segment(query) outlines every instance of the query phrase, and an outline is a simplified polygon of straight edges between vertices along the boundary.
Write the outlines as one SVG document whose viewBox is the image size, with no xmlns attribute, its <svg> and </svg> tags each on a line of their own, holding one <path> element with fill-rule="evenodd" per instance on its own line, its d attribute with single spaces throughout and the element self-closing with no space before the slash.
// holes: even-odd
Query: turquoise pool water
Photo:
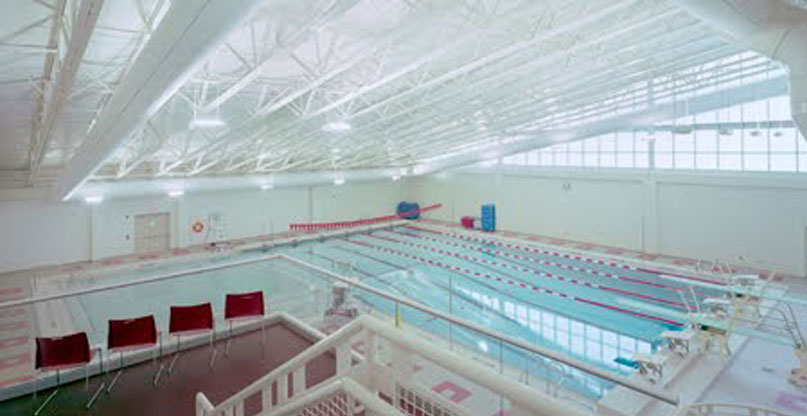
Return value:
<svg viewBox="0 0 807 416">
<path fill-rule="evenodd" d="M 352 276 L 371 286 L 412 299 L 431 307 L 534 344 L 557 350 L 616 373 L 632 371 L 615 363 L 613 359 L 655 350 L 661 332 L 675 325 L 662 318 L 627 310 L 619 306 L 618 297 L 632 298 L 683 311 L 679 291 L 685 288 L 647 272 L 551 255 L 463 240 L 455 236 L 406 227 L 395 228 L 273 249 L 329 269 L 339 260 L 352 263 Z M 86 295 L 68 301 L 69 311 L 78 328 L 88 330 L 95 341 L 102 342 L 107 320 L 152 314 L 162 323 L 167 323 L 168 305 L 211 302 L 220 316 L 225 293 L 265 290 L 272 310 L 285 310 L 297 316 L 321 316 L 329 303 L 327 281 L 314 273 L 286 261 L 269 261 L 208 272 L 151 284 Z M 531 376 L 550 377 L 589 397 L 600 397 L 610 386 L 604 382 L 570 369 L 559 371 L 539 357 L 532 357 L 460 328 L 449 328 L 444 321 L 405 307 L 401 312 L 404 322 L 505 362 Z M 218 260 L 140 269 L 115 275 L 72 281 L 65 290 L 129 280 L 162 272 L 180 270 L 267 254 L 258 250 Z M 394 304 L 370 293 L 353 291 L 355 300 L 388 315 L 394 315 Z"/>
</svg>

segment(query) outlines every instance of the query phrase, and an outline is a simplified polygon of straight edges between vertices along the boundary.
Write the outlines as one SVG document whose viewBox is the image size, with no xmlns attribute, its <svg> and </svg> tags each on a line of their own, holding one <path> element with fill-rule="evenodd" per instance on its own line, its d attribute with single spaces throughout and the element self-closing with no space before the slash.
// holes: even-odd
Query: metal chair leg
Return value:
<svg viewBox="0 0 807 416">
<path fill-rule="evenodd" d="M 124 367 L 123 362 L 123 355 L 122 351 L 120 352 L 119 353 L 119 368 L 117 372 L 114 377 L 109 384 L 109 385 L 106 390 L 107 393 L 111 392 L 111 391 L 118 380 L 122 374 L 123 368 Z"/>
<path fill-rule="evenodd" d="M 210 345 L 211 351 L 211 356 L 209 364 L 209 366 L 211 369 L 213 368 L 217 352 L 218 352 L 216 347 L 215 349 L 215 331 L 211 331 Z"/>
<path fill-rule="evenodd" d="M 56 387 L 53 391 L 34 412 L 34 416 L 38 416 L 42 411 L 58 393 L 60 389 L 60 373 L 57 369 L 56 374 Z M 35 379 L 34 402 L 36 402 L 36 395 L 37 391 L 36 386 L 36 381 Z"/>
<path fill-rule="evenodd" d="M 225 346 L 225 356 L 229 358 L 229 351 L 230 345 L 233 335 L 232 325 L 232 321 L 230 321 L 229 324 L 229 332 Z"/>
<path fill-rule="evenodd" d="M 104 390 L 106 386 L 106 382 L 102 382 L 101 384 L 96 390 L 87 403 L 85 407 L 86 409 L 90 409 L 94 403 L 100 395 Z"/>
<path fill-rule="evenodd" d="M 59 392 L 59 388 L 57 387 L 44 401 L 37 409 L 34 413 L 34 416 L 38 416 L 41 412 L 48 404 L 57 394 Z"/>
<path fill-rule="evenodd" d="M 99 386 L 93 394 L 90 399 L 85 405 L 85 409 L 89 410 L 103 391 L 105 390 L 106 384 L 106 376 L 103 365 L 104 361 L 103 352 L 99 347 L 99 378 L 101 382 Z M 89 390 L 89 371 L 90 363 L 85 364 L 85 387 L 88 392 Z"/>
<path fill-rule="evenodd" d="M 177 335 L 177 348 L 175 353 L 168 367 L 167 372 L 169 376 L 173 372 L 173 368 L 178 358 L 180 353 L 181 335 Z"/>
<path fill-rule="evenodd" d="M 153 386 L 157 386 L 160 377 L 163 371 L 164 367 L 163 357 L 162 344 L 162 338 L 160 335 L 158 342 L 158 348 L 159 366 L 157 371 L 153 380 Z M 156 357 L 155 360 L 156 363 Z"/>
</svg>

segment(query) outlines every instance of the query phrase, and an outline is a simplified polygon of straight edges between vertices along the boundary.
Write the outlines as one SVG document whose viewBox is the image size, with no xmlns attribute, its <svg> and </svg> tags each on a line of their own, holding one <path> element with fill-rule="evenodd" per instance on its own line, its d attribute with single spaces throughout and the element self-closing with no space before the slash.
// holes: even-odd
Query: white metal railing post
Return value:
<svg viewBox="0 0 807 416">
<path fill-rule="evenodd" d="M 272 396 L 271 383 L 266 383 L 261 390 L 261 412 L 266 413 L 272 409 Z"/>
<path fill-rule="evenodd" d="M 285 404 L 288 400 L 289 397 L 288 392 L 288 373 L 283 373 L 278 377 L 277 382 L 277 405 L 279 406 Z"/>
<path fill-rule="evenodd" d="M 348 374 L 351 368 L 352 361 L 351 350 L 351 345 L 348 343 L 342 343 L 344 344 L 337 345 L 335 349 L 336 351 L 336 376 L 340 377 Z"/>
<path fill-rule="evenodd" d="M 304 393 L 306 389 L 306 365 L 302 365 L 292 372 L 292 382 L 293 396 L 298 396 Z"/>
<path fill-rule="evenodd" d="M 196 407 L 195 405 L 196 411 L 195 416 L 212 416 L 215 409 L 203 393 L 199 392 L 195 395 Z"/>
<path fill-rule="evenodd" d="M 375 360 L 375 347 L 376 337 L 374 333 L 370 329 L 365 329 L 364 342 L 365 340 L 365 348 L 364 357 L 366 368 L 369 374 L 374 374 Z"/>
<path fill-rule="evenodd" d="M 408 384 L 411 382 L 413 373 L 413 356 L 412 352 L 396 344 L 391 344 L 391 348 L 392 370 L 395 375 L 396 373 L 396 378 Z"/>
</svg>

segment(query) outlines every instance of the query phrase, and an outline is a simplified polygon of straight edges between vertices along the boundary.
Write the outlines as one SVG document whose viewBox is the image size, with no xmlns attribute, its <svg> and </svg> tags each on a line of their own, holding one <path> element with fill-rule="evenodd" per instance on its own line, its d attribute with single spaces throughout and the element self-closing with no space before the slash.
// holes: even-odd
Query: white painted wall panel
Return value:
<svg viewBox="0 0 807 416">
<path fill-rule="evenodd" d="M 89 236 L 89 216 L 84 203 L 66 203 L 54 204 L 37 201 L 12 201 L 0 203 L 0 272 L 25 268 L 36 265 L 72 262 L 88 258 L 90 249 Z"/>
<path fill-rule="evenodd" d="M 91 206 L 81 202 L 60 203 L 31 201 L 0 201 L 0 272 L 71 262 L 93 260 L 132 254 L 135 250 L 134 221 L 136 215 L 165 212 L 170 214 L 171 247 L 180 247 L 223 239 L 240 238 L 288 230 L 288 223 L 318 220 L 341 220 L 391 214 L 406 191 L 406 186 L 399 182 L 380 181 L 333 186 L 289 188 L 202 193 L 188 193 L 181 198 L 170 198 L 166 196 L 105 200 L 100 204 Z M 206 223 L 211 214 L 219 214 L 223 226 L 219 233 L 205 237 L 207 233 L 192 233 L 191 226 L 198 218 Z"/>
<path fill-rule="evenodd" d="M 751 265 L 798 275 L 805 275 L 805 228 L 807 224 L 807 182 L 800 175 L 697 174 L 596 171 L 567 172 L 523 169 L 488 170 L 469 169 L 446 174 L 413 179 L 409 193 L 422 203 L 443 202 L 446 209 L 433 214 L 434 218 L 456 221 L 463 215 L 479 216 L 480 205 L 485 202 L 496 202 L 499 228 L 673 255 Z"/>
</svg>

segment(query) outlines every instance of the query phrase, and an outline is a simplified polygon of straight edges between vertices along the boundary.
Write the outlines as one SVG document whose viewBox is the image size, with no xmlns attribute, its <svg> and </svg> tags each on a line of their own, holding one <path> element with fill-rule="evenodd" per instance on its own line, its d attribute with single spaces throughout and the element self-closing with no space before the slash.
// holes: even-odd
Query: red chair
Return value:
<svg viewBox="0 0 807 416">
<path fill-rule="evenodd" d="M 212 369 L 215 358 L 217 352 L 213 345 L 215 341 L 214 322 L 211 303 L 203 303 L 203 304 L 187 306 L 170 306 L 169 330 L 169 334 L 177 337 L 177 350 L 168 368 L 168 375 L 172 372 L 173 367 L 179 356 L 181 348 L 180 345 L 182 335 L 191 335 L 210 334 L 211 359 L 209 364 Z"/>
<path fill-rule="evenodd" d="M 153 348 L 159 343 L 158 354 L 154 355 L 153 359 L 156 363 L 157 356 L 162 356 L 162 345 L 153 315 L 150 315 L 131 319 L 113 320 L 108 320 L 108 329 L 107 350 L 110 354 L 119 353 L 119 369 L 107 388 L 107 392 L 110 392 L 121 375 L 124 367 L 123 357 L 123 353 Z M 153 384 L 156 385 L 164 366 L 161 364 L 153 380 Z M 110 364 L 107 368 L 111 368 Z"/>
<path fill-rule="evenodd" d="M 36 345 L 35 368 L 38 372 L 45 372 L 56 371 L 56 388 L 35 411 L 33 415 L 38 415 L 56 395 L 60 388 L 60 375 L 61 371 L 85 367 L 85 387 L 89 391 L 89 364 L 92 360 L 94 355 L 86 333 L 81 332 L 69 335 L 57 337 L 36 337 Z M 86 405 L 87 410 L 91 407 L 106 384 L 102 383 L 98 389 L 92 396 Z M 34 378 L 34 401 L 36 401 L 37 389 L 37 378 Z M 99 356 L 102 351 L 98 348 Z M 101 365 L 104 360 L 101 356 Z"/>
<path fill-rule="evenodd" d="M 232 331 L 233 323 L 264 318 L 265 314 L 264 296 L 262 290 L 253 292 L 234 294 L 227 294 L 225 301 L 225 320 L 228 324 L 229 328 L 229 333 L 225 349 L 225 354 L 229 354 L 229 346 L 233 335 Z M 261 323 L 262 336 L 261 343 L 265 346 L 265 324 Z"/>
</svg>

